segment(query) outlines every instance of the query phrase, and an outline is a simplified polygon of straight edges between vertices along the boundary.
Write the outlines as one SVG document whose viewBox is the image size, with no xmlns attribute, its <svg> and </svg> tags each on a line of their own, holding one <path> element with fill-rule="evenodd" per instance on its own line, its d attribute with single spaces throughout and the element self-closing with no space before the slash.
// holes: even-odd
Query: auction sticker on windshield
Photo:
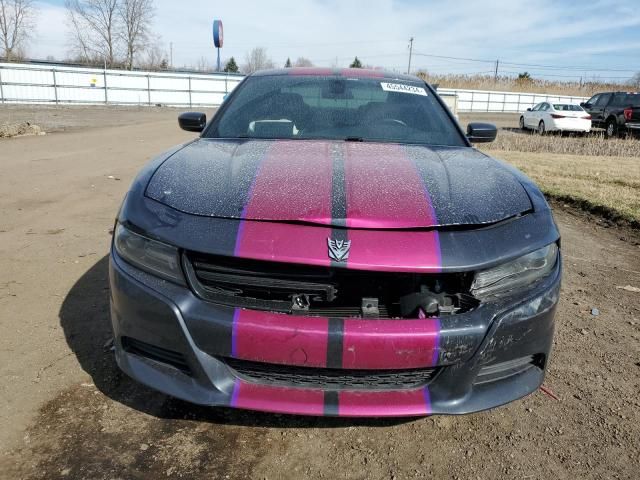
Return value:
<svg viewBox="0 0 640 480">
<path fill-rule="evenodd" d="M 381 82 L 381 86 L 383 90 L 392 92 L 396 92 L 427 96 L 427 91 L 423 88 L 412 85 L 402 84 L 395 83 Z"/>
</svg>

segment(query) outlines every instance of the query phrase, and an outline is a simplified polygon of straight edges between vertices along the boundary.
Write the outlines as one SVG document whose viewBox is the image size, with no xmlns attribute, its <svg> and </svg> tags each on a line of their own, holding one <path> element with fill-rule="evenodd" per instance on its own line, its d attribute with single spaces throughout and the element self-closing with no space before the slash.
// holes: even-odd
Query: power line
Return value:
<svg viewBox="0 0 640 480">
<path fill-rule="evenodd" d="M 611 71 L 618 72 L 634 72 L 637 70 L 631 69 L 609 68 L 595 68 L 587 66 L 580 66 L 570 65 L 566 66 L 554 65 L 528 64 L 523 63 L 503 62 L 502 61 L 503 65 L 507 65 L 523 67 L 531 67 L 544 69 L 557 70 L 578 70 L 585 71 L 583 70 L 594 71 L 603 71 L 607 72 Z"/>
<path fill-rule="evenodd" d="M 496 60 L 489 60 L 477 59 L 461 57 L 443 56 L 443 55 L 430 54 L 418 52 L 414 52 L 414 55 L 434 58 L 447 59 L 465 61 L 471 62 L 475 62 L 488 63 L 493 64 Z"/>
<path fill-rule="evenodd" d="M 635 72 L 637 69 L 624 69 L 616 67 L 612 68 L 595 68 L 588 66 L 566 65 L 549 65 L 530 63 L 519 63 L 503 61 L 501 63 L 504 65 L 523 67 L 530 67 L 557 70 L 576 70 L 601 71 L 608 72 L 612 71 L 623 72 Z M 475 62 L 495 64 L 496 60 L 491 60 L 463 57 L 457 57 L 431 54 L 420 52 L 414 52 L 414 55 L 458 61 Z"/>
<path fill-rule="evenodd" d="M 542 77 L 565 78 L 570 78 L 579 79 L 588 75 L 573 75 L 569 74 L 567 75 L 547 73 L 545 72 L 539 72 L 531 71 L 530 74 Z M 629 76 L 613 76 L 603 75 L 601 76 L 596 76 L 594 77 L 605 79 L 629 79 Z M 521 72 L 518 70 L 503 69 L 504 72 L 516 74 Z"/>
</svg>

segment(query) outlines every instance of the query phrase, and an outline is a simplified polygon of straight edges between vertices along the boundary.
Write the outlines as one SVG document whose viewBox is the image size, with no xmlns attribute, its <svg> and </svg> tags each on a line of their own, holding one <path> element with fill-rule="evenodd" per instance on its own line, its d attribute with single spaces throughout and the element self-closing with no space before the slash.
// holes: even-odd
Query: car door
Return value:
<svg viewBox="0 0 640 480">
<path fill-rule="evenodd" d="M 549 114 L 550 106 L 548 103 L 544 102 L 540 105 L 540 107 L 537 113 L 535 127 L 537 128 L 540 122 L 540 121 L 544 121 L 546 128 L 548 129 L 550 123 L 548 118 Z"/>
<path fill-rule="evenodd" d="M 580 103 L 580 107 L 581 105 L 591 116 L 593 108 L 600 96 L 600 94 L 596 94 L 588 100 L 586 102 Z"/>
<path fill-rule="evenodd" d="M 605 93 L 600 95 L 593 106 L 591 114 L 592 116 L 592 124 L 599 127 L 603 127 L 605 119 L 604 116 L 604 111 L 612 96 L 612 93 Z"/>
<path fill-rule="evenodd" d="M 537 124 L 536 120 L 538 111 L 542 104 L 540 103 L 536 105 L 529 111 L 524 112 L 525 127 L 530 128 L 537 126 Z"/>
</svg>

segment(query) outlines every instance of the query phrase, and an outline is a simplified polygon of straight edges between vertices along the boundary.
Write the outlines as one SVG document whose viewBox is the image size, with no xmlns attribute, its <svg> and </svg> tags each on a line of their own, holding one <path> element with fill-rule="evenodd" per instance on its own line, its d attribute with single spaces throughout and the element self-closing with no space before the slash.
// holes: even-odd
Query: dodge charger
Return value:
<svg viewBox="0 0 640 480">
<path fill-rule="evenodd" d="M 198 138 L 165 152 L 146 165 L 133 182 L 118 213 L 110 255 L 110 301 L 117 365 L 132 378 L 161 392 L 196 404 L 305 415 L 358 416 L 410 416 L 469 413 L 499 406 L 534 392 L 542 383 L 550 355 L 561 276 L 560 237 L 549 206 L 538 188 L 522 172 L 475 149 L 472 144 L 496 139 L 494 125 L 470 122 L 465 133 L 433 87 L 416 77 L 365 69 L 289 69 L 258 72 L 243 79 L 208 122 L 203 113 L 189 112 L 178 117 L 182 129 L 199 133 Z"/>
</svg>

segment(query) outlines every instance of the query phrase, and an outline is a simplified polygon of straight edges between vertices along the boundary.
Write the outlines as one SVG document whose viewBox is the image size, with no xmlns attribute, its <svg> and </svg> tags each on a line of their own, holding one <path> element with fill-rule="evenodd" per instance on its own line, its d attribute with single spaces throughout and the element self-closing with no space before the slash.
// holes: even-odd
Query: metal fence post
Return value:
<svg viewBox="0 0 640 480">
<path fill-rule="evenodd" d="M 3 90 L 2 73 L 2 67 L 0 67 L 0 102 L 4 104 L 5 103 L 5 99 Z"/>
<path fill-rule="evenodd" d="M 188 86 L 189 104 L 190 109 L 192 106 L 192 79 L 190 75 L 188 78 Z"/>
<path fill-rule="evenodd" d="M 52 68 L 53 80 L 54 96 L 56 106 L 58 103 L 58 98 L 57 85 L 56 72 L 55 67 L 53 70 Z"/>
<path fill-rule="evenodd" d="M 517 112 L 520 112 L 521 96 L 520 92 L 518 95 Z"/>
<path fill-rule="evenodd" d="M 150 74 L 148 74 L 147 77 L 147 88 L 148 104 L 150 107 L 151 103 L 151 98 L 150 79 Z"/>
<path fill-rule="evenodd" d="M 473 112 L 474 110 L 474 93 L 472 90 L 471 95 L 471 106 L 470 111 Z"/>
<path fill-rule="evenodd" d="M 228 72 L 225 76 L 225 95 L 228 94 Z"/>
<path fill-rule="evenodd" d="M 103 72 L 104 90 L 105 104 L 108 104 L 108 95 L 107 78 L 106 67 Z"/>
</svg>

